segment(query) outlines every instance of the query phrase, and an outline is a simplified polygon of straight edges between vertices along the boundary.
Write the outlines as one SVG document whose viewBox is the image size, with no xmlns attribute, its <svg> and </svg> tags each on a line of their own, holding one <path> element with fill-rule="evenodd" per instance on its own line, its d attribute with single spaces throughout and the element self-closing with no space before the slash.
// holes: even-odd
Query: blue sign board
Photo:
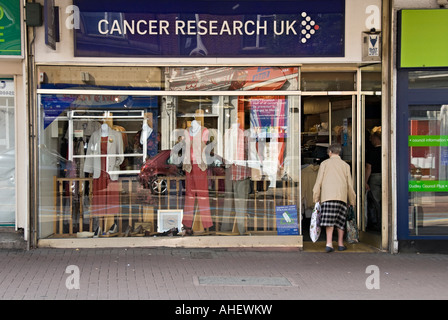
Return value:
<svg viewBox="0 0 448 320">
<path fill-rule="evenodd" d="M 298 224 L 298 220 L 297 209 L 296 205 L 289 205 L 285 206 L 277 206 L 276 209 L 277 235 L 299 235 Z"/>
<path fill-rule="evenodd" d="M 304 0 L 288 1 L 198 1 L 194 0 L 154 1 L 129 0 L 125 1 L 109 1 L 73 0 L 74 5 L 79 9 L 80 27 L 75 30 L 75 56 L 84 57 L 153 57 L 157 56 L 172 57 L 275 57 L 344 57 L 345 10 L 345 0 L 320 0 L 308 1 Z"/>
</svg>

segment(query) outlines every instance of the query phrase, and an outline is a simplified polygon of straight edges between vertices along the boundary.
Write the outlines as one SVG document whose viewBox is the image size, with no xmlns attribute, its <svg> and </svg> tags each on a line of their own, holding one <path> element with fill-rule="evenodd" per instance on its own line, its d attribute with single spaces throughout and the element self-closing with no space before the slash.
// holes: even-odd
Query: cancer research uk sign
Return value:
<svg viewBox="0 0 448 320">
<path fill-rule="evenodd" d="M 126 1 L 84 0 L 73 0 L 74 6 L 77 10 L 73 15 L 78 15 L 81 27 L 75 28 L 75 56 L 92 57 L 111 57 L 154 56 L 175 57 L 190 56 L 233 57 L 281 56 L 288 57 L 344 57 L 344 44 L 345 0 L 251 1 L 187 1 L 183 0 L 165 1 L 148 1 L 130 0 Z"/>
</svg>

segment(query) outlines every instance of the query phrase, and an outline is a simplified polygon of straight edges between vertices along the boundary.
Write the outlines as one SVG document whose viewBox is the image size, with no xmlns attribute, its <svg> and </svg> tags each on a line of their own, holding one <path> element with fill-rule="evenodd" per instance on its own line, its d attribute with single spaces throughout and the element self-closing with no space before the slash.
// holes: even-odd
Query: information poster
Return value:
<svg viewBox="0 0 448 320">
<path fill-rule="evenodd" d="M 277 235 L 299 235 L 297 207 L 297 205 L 290 205 L 286 206 L 276 206 L 277 231 Z"/>
</svg>

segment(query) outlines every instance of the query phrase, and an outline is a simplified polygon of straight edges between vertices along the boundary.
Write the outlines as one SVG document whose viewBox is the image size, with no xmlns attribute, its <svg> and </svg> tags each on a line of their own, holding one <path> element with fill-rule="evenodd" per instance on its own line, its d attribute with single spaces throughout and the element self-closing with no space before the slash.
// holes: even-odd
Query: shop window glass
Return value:
<svg viewBox="0 0 448 320">
<path fill-rule="evenodd" d="M 409 89 L 429 89 L 444 88 L 448 88 L 448 71 L 435 71 L 429 70 L 431 71 L 409 71 Z"/>
<path fill-rule="evenodd" d="M 64 88 L 71 89 L 96 90 L 101 89 L 128 90 L 159 90 L 165 87 L 162 79 L 163 68 L 155 67 L 135 67 L 131 66 L 121 67 L 111 67 L 105 66 L 101 67 L 77 66 L 38 66 L 39 84 L 39 88 L 46 89 L 60 89 Z"/>
<path fill-rule="evenodd" d="M 224 91 L 236 91 L 240 90 L 244 91 L 261 90 L 298 90 L 298 67 L 169 67 L 166 81 L 168 90 L 177 91 L 214 91 L 219 90 Z"/>
<path fill-rule="evenodd" d="M 16 198 L 15 187 L 15 129 L 14 94 L 14 81 L 11 79 L 0 79 L 0 159 L 0 226 L 7 226 L 14 225 L 15 221 L 15 202 Z"/>
<path fill-rule="evenodd" d="M 353 72 L 341 72 L 337 73 L 325 72 L 301 72 L 301 83 L 300 90 L 305 91 L 352 91 L 356 90 L 356 86 L 355 82 L 356 74 Z"/>
<path fill-rule="evenodd" d="M 381 76 L 381 72 L 368 72 L 362 71 L 361 76 L 361 90 L 364 91 L 381 91 L 381 87 L 382 81 Z"/>
<path fill-rule="evenodd" d="M 409 180 L 409 229 L 410 235 L 448 235 L 448 125 L 448 104 L 446 105 L 426 105 L 409 107 Z"/>
<path fill-rule="evenodd" d="M 299 231 L 298 206 L 299 149 L 299 105 L 297 96 L 271 95 L 181 95 L 161 95 L 155 96 L 133 95 L 126 96 L 92 95 L 85 93 L 76 95 L 50 94 L 39 94 L 40 121 L 39 136 L 39 187 L 40 237 L 93 237 L 100 226 L 100 237 L 157 236 L 177 235 L 186 226 L 185 234 L 202 235 L 249 235 L 254 234 L 297 235 Z M 245 88 L 260 88 L 260 81 L 247 81 L 247 74 L 254 70 L 224 68 L 169 68 L 167 81 L 171 90 L 192 90 L 192 73 L 198 80 L 196 89 L 223 90 L 233 85 L 240 90 Z M 297 73 L 290 77 L 276 73 L 281 79 L 265 80 L 263 90 L 296 87 Z M 236 71 L 240 76 L 234 84 L 230 80 Z M 217 81 L 210 81 L 213 75 Z"/>
</svg>

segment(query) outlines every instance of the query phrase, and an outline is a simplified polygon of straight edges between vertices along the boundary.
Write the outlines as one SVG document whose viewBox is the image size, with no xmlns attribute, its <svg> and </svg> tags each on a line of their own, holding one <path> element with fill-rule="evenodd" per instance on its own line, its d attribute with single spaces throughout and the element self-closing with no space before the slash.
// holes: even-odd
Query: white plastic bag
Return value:
<svg viewBox="0 0 448 320">
<path fill-rule="evenodd" d="M 316 242 L 319 238 L 321 231 L 320 223 L 321 209 L 319 202 L 317 202 L 314 208 L 311 216 L 310 233 L 311 241 Z"/>
</svg>

